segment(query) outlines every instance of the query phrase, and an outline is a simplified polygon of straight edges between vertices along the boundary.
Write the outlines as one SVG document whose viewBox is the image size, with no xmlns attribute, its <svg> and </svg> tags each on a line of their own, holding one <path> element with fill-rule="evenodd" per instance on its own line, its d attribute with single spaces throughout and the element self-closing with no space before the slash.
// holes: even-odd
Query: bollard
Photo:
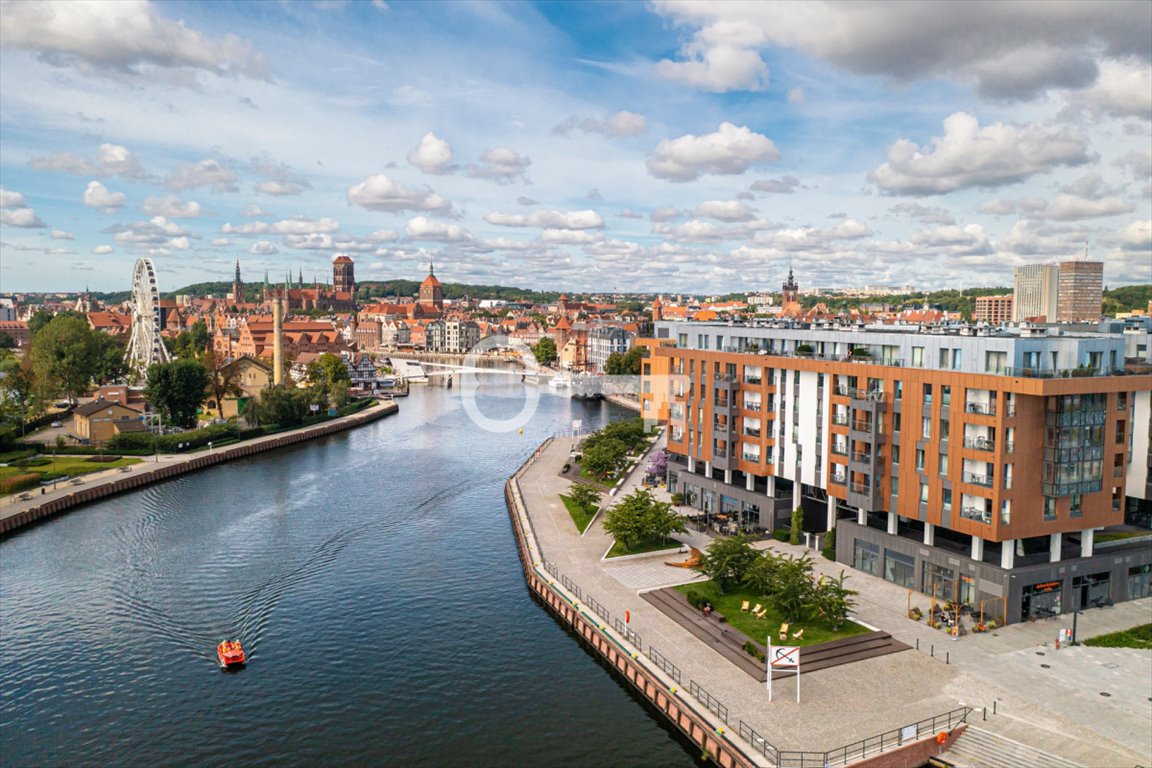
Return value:
<svg viewBox="0 0 1152 768">
<path fill-rule="evenodd" d="M 920 650 L 920 639 L 918 638 L 916 638 L 916 650 Z"/>
<path fill-rule="evenodd" d="M 997 702 L 998 701 L 994 700 L 993 707 L 993 715 L 997 714 Z"/>
<path fill-rule="evenodd" d="M 946 652 L 946 665 L 949 664 L 950 664 L 950 652 Z"/>
<path fill-rule="evenodd" d="M 986 705 L 983 709 L 983 720 L 986 721 L 987 719 L 987 710 Z"/>
<path fill-rule="evenodd" d="M 933 659 L 934 657 L 934 645 L 933 643 L 930 647 L 930 654 Z"/>
</svg>

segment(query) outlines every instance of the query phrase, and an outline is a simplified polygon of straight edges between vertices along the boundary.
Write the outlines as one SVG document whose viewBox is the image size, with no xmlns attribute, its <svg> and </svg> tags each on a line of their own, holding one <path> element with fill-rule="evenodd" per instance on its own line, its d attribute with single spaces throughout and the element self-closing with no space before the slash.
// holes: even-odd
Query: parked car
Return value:
<svg viewBox="0 0 1152 768">
<path fill-rule="evenodd" d="M 59 421 L 55 421 L 51 422 L 51 428 L 57 428 L 62 427 L 62 423 Z"/>
</svg>

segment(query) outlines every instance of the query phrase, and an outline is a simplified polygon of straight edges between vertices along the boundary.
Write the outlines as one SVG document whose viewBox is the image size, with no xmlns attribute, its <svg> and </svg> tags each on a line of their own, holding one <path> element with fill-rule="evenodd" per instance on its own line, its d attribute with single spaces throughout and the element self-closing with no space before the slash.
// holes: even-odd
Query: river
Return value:
<svg viewBox="0 0 1152 768">
<path fill-rule="evenodd" d="M 576 402 L 545 391 L 523 428 L 497 433 L 480 428 L 464 406 L 465 390 L 488 418 L 513 419 L 531 392 L 514 377 L 486 376 L 478 387 L 414 388 L 397 415 L 349 432 L 221 466 L 70 512 L 0 542 L 0 765 L 9 766 L 144 765 L 310 766 L 416 765 L 439 766 L 690 766 L 697 756 L 530 597 L 521 574 L 503 498 L 503 482 L 543 439 L 580 418 L 587 427 L 629 414 L 607 405 Z M 241 638 L 250 657 L 247 669 L 227 674 L 217 668 L 214 647 L 223 638 Z"/>
</svg>

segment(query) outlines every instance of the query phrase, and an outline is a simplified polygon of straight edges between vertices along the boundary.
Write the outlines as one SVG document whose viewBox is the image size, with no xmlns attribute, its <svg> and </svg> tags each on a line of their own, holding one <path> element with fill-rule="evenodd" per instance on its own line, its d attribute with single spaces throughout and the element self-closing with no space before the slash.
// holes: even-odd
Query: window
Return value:
<svg viewBox="0 0 1152 768">
<path fill-rule="evenodd" d="M 896 380 L 895 385 L 894 399 L 898 401 L 902 399 L 902 381 Z"/>
<path fill-rule="evenodd" d="M 884 579 L 906 588 L 914 588 L 914 557 L 885 549 L 885 562 Z"/>
<path fill-rule="evenodd" d="M 920 485 L 920 495 L 919 499 L 920 503 L 926 504 L 929 499 L 929 487 L 927 483 L 921 482 Z"/>
<path fill-rule="evenodd" d="M 947 441 L 950 436 L 950 424 L 949 420 L 945 419 L 941 421 L 941 430 L 940 441 Z"/>
<path fill-rule="evenodd" d="M 1116 426 L 1115 443 L 1122 443 L 1125 441 L 1126 423 L 1124 420 L 1117 420 Z"/>
<path fill-rule="evenodd" d="M 927 438 L 931 438 L 931 416 L 925 416 L 922 420 L 922 436 L 927 439 Z"/>
<path fill-rule="evenodd" d="M 1009 499 L 1002 500 L 1001 515 L 1001 523 L 1004 525 L 1010 525 L 1010 516 L 1011 512 Z"/>
<path fill-rule="evenodd" d="M 962 349 L 957 348 L 952 350 L 952 361 L 951 368 L 958 371 L 962 366 Z"/>
<path fill-rule="evenodd" d="M 1002 351 L 998 352 L 994 351 L 989 351 L 985 353 L 985 373 L 999 374 L 1003 372 L 1007 361 L 1007 353 Z"/>
<path fill-rule="evenodd" d="M 1118 392 L 1117 395 L 1117 410 L 1127 410 L 1127 392 Z"/>
<path fill-rule="evenodd" d="M 919 472 L 924 472 L 924 467 L 925 453 L 923 449 L 917 449 L 915 459 L 916 457 L 916 470 Z"/>
<path fill-rule="evenodd" d="M 854 544 L 854 551 L 853 564 L 855 568 L 875 576 L 880 576 L 879 548 L 878 544 L 864 541 L 856 540 Z"/>
<path fill-rule="evenodd" d="M 941 387 L 941 400 L 942 406 L 946 407 L 950 405 L 950 401 L 951 387 L 946 385 Z"/>
<path fill-rule="evenodd" d="M 952 488 L 944 488 L 942 492 L 942 496 L 943 510 L 947 511 L 951 510 L 952 504 Z"/>
<path fill-rule="evenodd" d="M 951 600 L 955 595 L 956 584 L 954 571 L 949 568 L 925 562 L 922 565 L 922 589 L 925 594 L 932 594 L 942 600 Z"/>
<path fill-rule="evenodd" d="M 1056 520 L 1056 502 L 1055 498 L 1049 497 L 1044 497 L 1044 506 L 1043 517 L 1044 521 L 1052 521 Z"/>
<path fill-rule="evenodd" d="M 949 366 L 949 350 L 945 348 L 941 348 L 939 351 L 939 363 L 938 367 L 942 369 L 947 369 Z"/>
<path fill-rule="evenodd" d="M 924 363 L 924 347 L 920 346 L 914 346 L 912 349 L 912 361 L 911 363 L 912 367 L 923 367 Z"/>
<path fill-rule="evenodd" d="M 942 476 L 946 476 L 948 472 L 948 455 L 944 453 L 939 456 L 938 467 L 938 474 Z"/>
<path fill-rule="evenodd" d="M 891 494 L 894 496 L 898 496 L 899 492 L 899 477 L 894 475 L 891 479 Z"/>
<path fill-rule="evenodd" d="M 1128 599 L 1137 599 L 1152 596 L 1152 566 L 1145 564 L 1145 565 L 1130 567 L 1128 573 Z"/>
<path fill-rule="evenodd" d="M 923 401 L 925 405 L 930 406 L 932 402 L 932 384 L 923 384 Z"/>
<path fill-rule="evenodd" d="M 1080 494 L 1073 494 L 1070 498 L 1071 502 L 1070 511 L 1070 517 L 1081 517 L 1083 513 L 1081 505 L 1082 497 Z"/>
<path fill-rule="evenodd" d="M 894 465 L 898 465 L 900 460 L 900 445 L 891 445 L 892 462 Z"/>
<path fill-rule="evenodd" d="M 901 413 L 898 412 L 894 414 L 894 433 L 900 433 L 902 421 L 901 417 Z"/>
</svg>

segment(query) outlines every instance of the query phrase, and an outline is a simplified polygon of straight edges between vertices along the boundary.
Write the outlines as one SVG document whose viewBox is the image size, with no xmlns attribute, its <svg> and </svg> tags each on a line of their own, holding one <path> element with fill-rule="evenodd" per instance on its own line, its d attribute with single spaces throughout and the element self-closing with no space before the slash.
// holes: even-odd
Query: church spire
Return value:
<svg viewBox="0 0 1152 768">
<path fill-rule="evenodd" d="M 237 254 L 235 266 L 235 283 L 239 284 L 241 281 L 241 277 L 240 264 L 239 259 Z"/>
<path fill-rule="evenodd" d="M 433 276 L 434 276 L 434 266 L 432 261 L 430 258 L 429 269 L 429 274 Z"/>
</svg>

